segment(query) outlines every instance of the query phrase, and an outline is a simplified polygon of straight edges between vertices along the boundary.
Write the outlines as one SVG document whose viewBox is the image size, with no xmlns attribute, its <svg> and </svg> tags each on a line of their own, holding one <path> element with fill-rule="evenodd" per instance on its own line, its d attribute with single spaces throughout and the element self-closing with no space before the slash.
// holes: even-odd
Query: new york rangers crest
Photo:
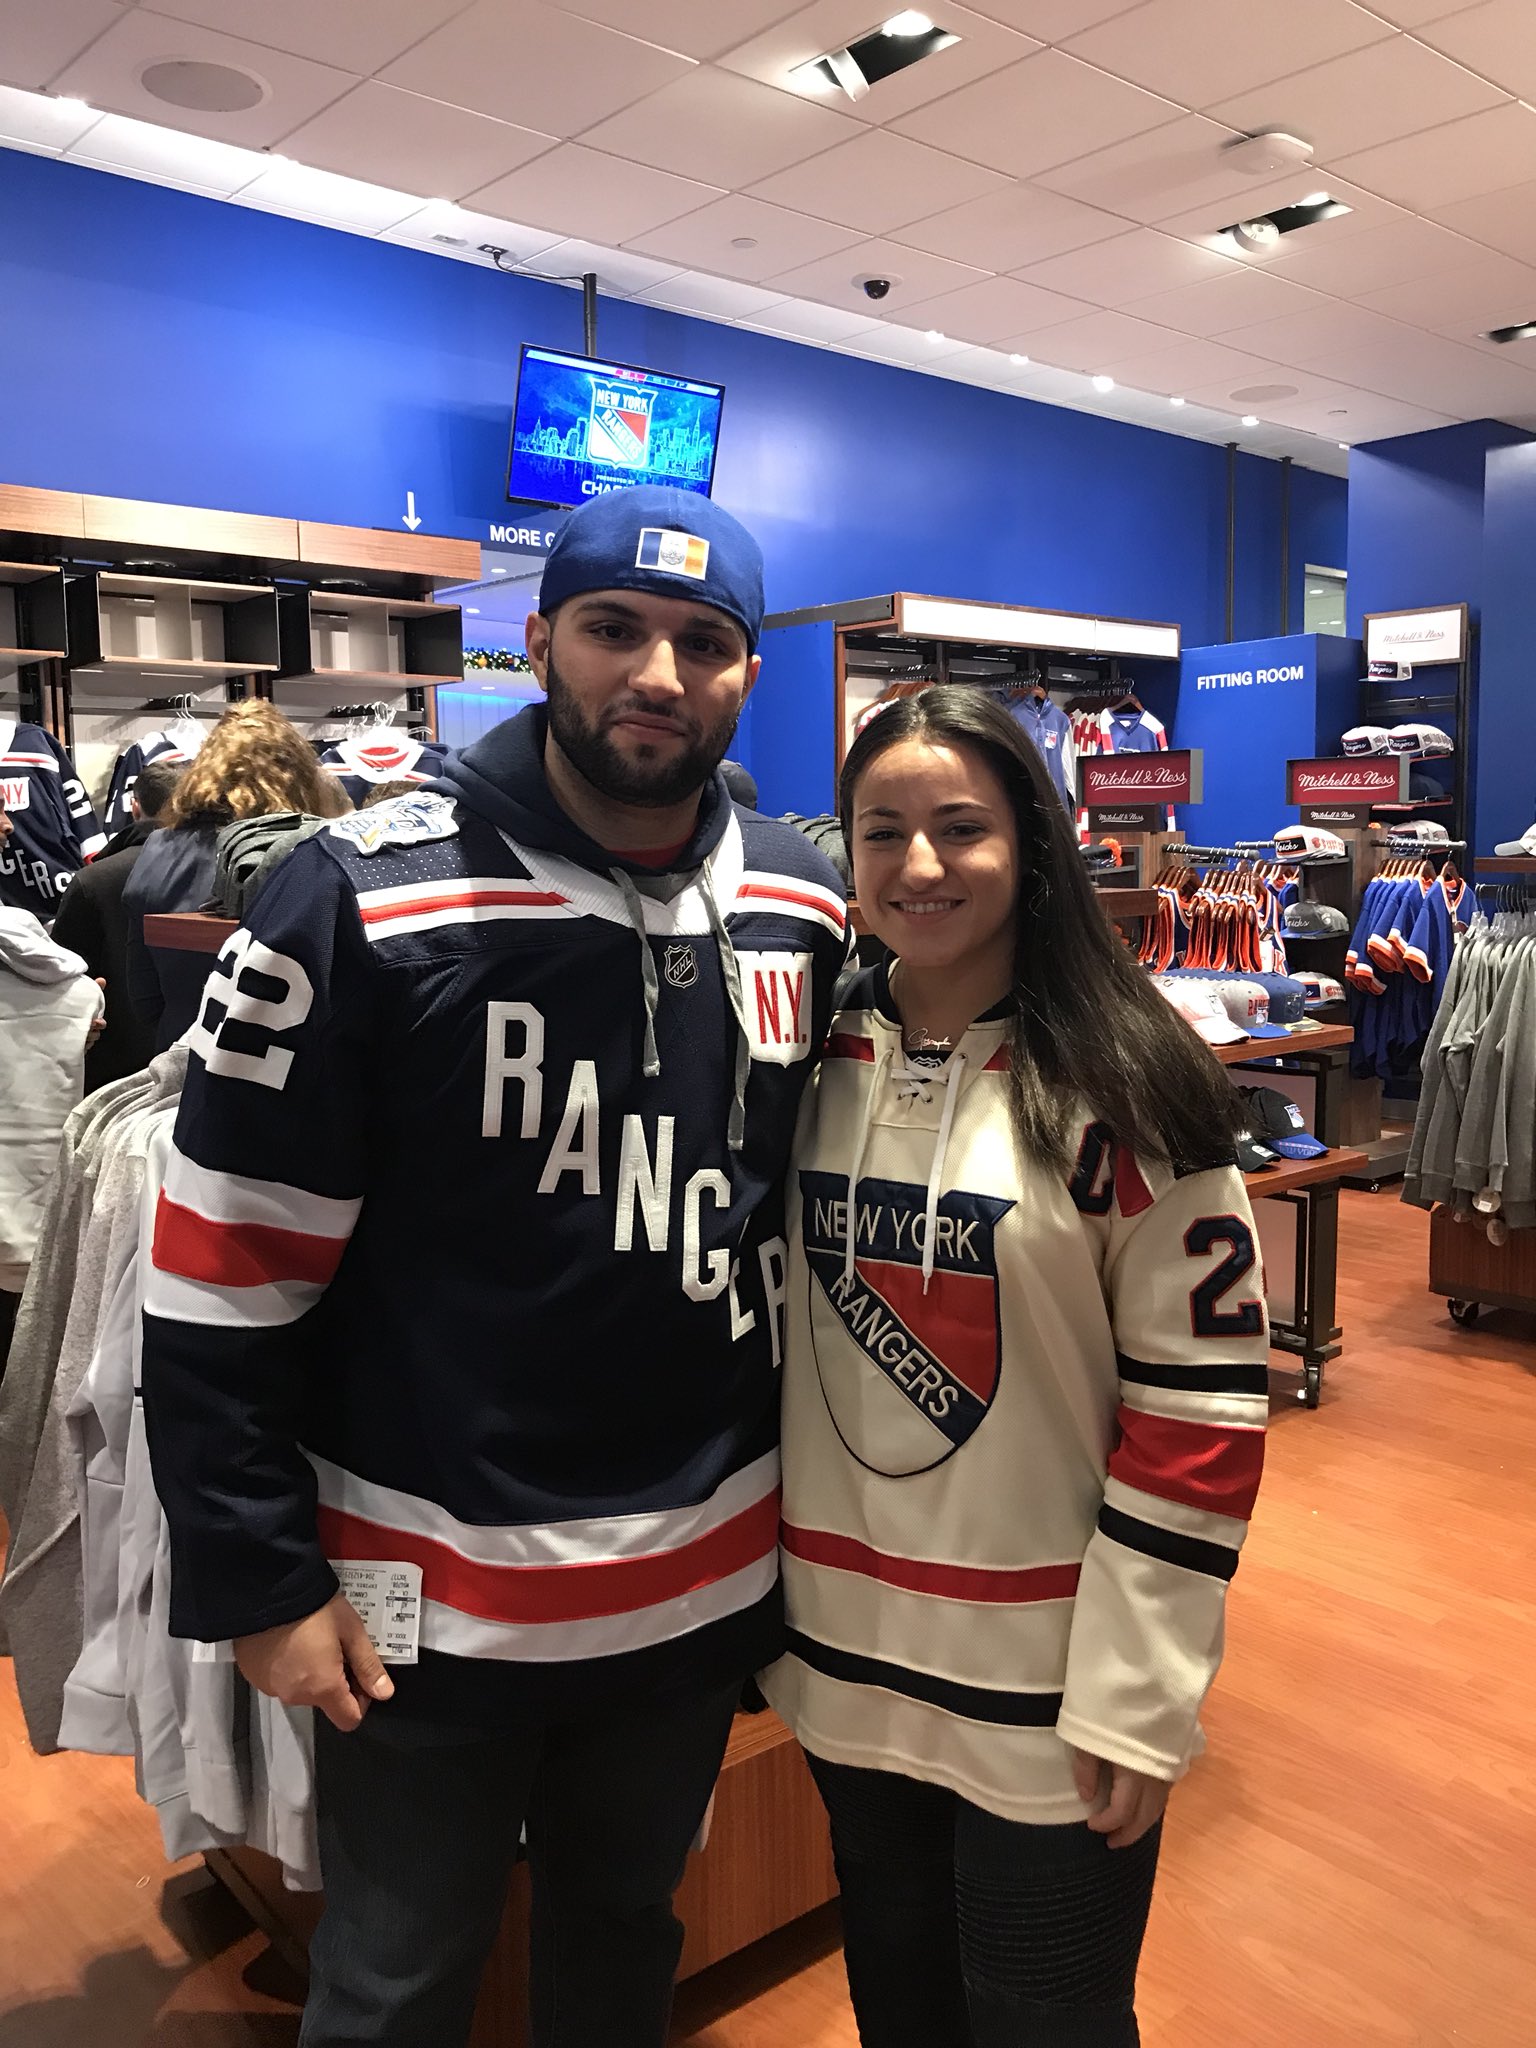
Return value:
<svg viewBox="0 0 1536 2048">
<path fill-rule="evenodd" d="M 930 1470 L 954 1454 L 981 1425 L 997 1392 L 1002 1365 L 994 1231 L 1013 1201 L 953 1190 L 940 1198 L 936 1217 L 933 1272 L 926 1294 L 922 1279 L 926 1191 L 920 1184 L 866 1178 L 859 1182 L 856 1207 L 856 1264 L 851 1278 L 844 1275 L 847 1177 L 809 1170 L 800 1172 L 804 1242 L 812 1275 L 810 1309 L 813 1346 L 824 1397 L 841 1438 L 860 1463 L 887 1476 L 908 1476 Z"/>
</svg>

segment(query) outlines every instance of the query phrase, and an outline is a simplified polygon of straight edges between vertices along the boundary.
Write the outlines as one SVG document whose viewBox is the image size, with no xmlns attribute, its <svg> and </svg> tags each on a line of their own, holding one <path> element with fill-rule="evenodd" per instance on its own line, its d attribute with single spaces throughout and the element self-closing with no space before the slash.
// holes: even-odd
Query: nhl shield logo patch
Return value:
<svg viewBox="0 0 1536 2048">
<path fill-rule="evenodd" d="M 697 982 L 699 973 L 697 953 L 691 945 L 684 943 L 677 943 L 666 946 L 663 957 L 663 972 L 666 980 L 672 986 L 681 989 L 691 987 Z"/>
<path fill-rule="evenodd" d="M 809 1170 L 800 1173 L 804 1243 L 811 1271 L 810 1310 L 813 1347 L 825 1400 L 841 1438 L 861 1464 L 886 1476 L 909 1476 L 931 1470 L 958 1451 L 982 1424 L 997 1393 L 1002 1365 L 994 1230 L 1015 1202 L 961 1191 L 946 1193 L 937 1204 L 932 1278 L 923 1292 L 926 1188 L 916 1183 L 861 1179 L 856 1199 L 856 1260 L 852 1276 L 844 1278 L 847 1177 Z"/>
</svg>

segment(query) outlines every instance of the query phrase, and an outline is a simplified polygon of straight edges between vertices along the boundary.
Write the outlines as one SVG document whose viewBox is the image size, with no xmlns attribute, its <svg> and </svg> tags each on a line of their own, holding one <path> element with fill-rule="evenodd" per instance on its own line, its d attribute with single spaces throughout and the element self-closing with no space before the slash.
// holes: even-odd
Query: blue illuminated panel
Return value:
<svg viewBox="0 0 1536 2048">
<path fill-rule="evenodd" d="M 723 387 L 525 345 L 522 352 L 507 485 L 509 499 L 570 506 L 613 489 L 644 483 L 667 485 L 708 495 L 713 478 L 723 398 Z"/>
</svg>

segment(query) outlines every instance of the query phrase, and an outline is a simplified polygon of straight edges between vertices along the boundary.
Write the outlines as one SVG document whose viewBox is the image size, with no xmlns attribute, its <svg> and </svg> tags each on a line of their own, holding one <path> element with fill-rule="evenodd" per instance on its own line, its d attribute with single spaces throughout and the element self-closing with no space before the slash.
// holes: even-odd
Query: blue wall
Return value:
<svg viewBox="0 0 1536 2048">
<path fill-rule="evenodd" d="M 1490 453 L 1486 473 L 1483 620 L 1480 654 L 1478 744 L 1475 755 L 1477 850 L 1484 853 L 1523 834 L 1536 818 L 1536 753 L 1532 750 L 1533 652 L 1536 648 L 1536 442 L 1528 441 Z"/>
<path fill-rule="evenodd" d="M 395 528 L 412 489 L 427 530 L 478 537 L 507 515 L 501 492 L 518 350 L 524 340 L 579 346 L 580 299 L 571 291 L 41 158 L 0 151 L 0 361 L 6 390 L 28 398 L 0 408 L 0 480 Z M 1177 621 L 1190 645 L 1219 639 L 1224 619 L 1226 460 L 1223 449 L 616 301 L 603 306 L 599 344 L 604 354 L 724 382 L 727 396 L 716 493 L 764 542 L 770 606 L 787 608 L 901 588 Z M 1255 634 L 1278 628 L 1278 464 L 1240 459 L 1238 631 Z M 1342 521 L 1343 483 L 1296 472 L 1293 565 L 1338 557 L 1328 531 Z M 807 704 L 808 730 L 830 725 L 830 707 Z"/>
</svg>

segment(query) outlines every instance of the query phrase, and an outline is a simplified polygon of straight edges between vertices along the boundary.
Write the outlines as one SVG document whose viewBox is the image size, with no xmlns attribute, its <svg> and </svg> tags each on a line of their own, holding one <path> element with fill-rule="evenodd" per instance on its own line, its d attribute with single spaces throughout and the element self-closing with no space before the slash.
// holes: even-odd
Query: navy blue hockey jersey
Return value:
<svg viewBox="0 0 1536 2048">
<path fill-rule="evenodd" d="M 106 845 L 106 837 L 69 757 L 57 739 L 42 727 L 0 721 L 0 807 L 9 815 L 14 829 L 8 841 L 0 842 L 0 901 L 9 907 L 29 910 L 50 924 L 69 878 Z"/>
<path fill-rule="evenodd" d="M 174 766 L 186 765 L 197 751 L 181 737 L 162 731 L 152 731 L 128 747 L 119 756 L 110 779 L 106 810 L 106 829 L 113 835 L 133 825 L 132 799 L 134 788 L 141 771 L 153 762 L 166 762 Z"/>
<path fill-rule="evenodd" d="M 365 805 L 379 786 L 397 780 L 425 784 L 441 774 L 446 763 L 448 749 L 435 743 L 419 742 L 405 734 L 385 732 L 342 742 L 328 749 L 320 756 L 320 765 L 336 775 L 355 807 Z"/>
<path fill-rule="evenodd" d="M 792 827 L 733 808 L 717 776 L 676 872 L 658 877 L 591 844 L 554 804 L 543 779 L 541 706 L 505 723 L 452 763 L 437 789 L 357 813 L 299 848 L 274 876 L 208 981 L 157 1225 L 146 1307 L 144 1384 L 150 1439 L 173 1542 L 173 1632 L 220 1640 L 307 1614 L 335 1591 L 330 1559 L 415 1560 L 424 1569 L 423 1649 L 486 1660 L 545 1698 L 643 1668 L 647 1681 L 749 1669 L 775 1650 L 778 1510 L 777 1389 L 786 1262 L 781 1193 L 798 1105 L 824 1034 L 846 946 L 846 907 L 834 870 Z"/>
</svg>

